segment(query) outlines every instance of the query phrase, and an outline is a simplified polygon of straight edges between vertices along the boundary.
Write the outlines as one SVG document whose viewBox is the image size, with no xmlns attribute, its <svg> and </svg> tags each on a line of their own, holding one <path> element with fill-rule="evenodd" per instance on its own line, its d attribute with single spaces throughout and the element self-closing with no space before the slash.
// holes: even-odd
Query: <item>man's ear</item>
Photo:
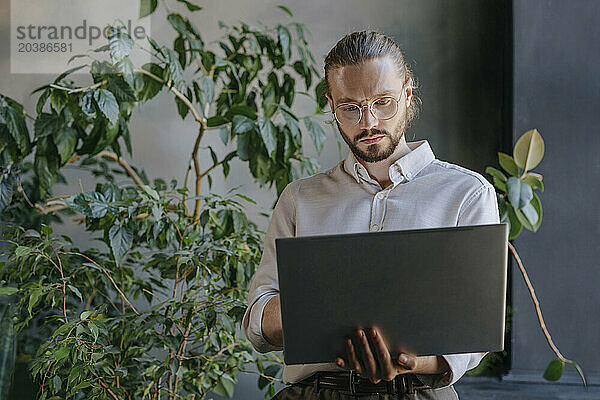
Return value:
<svg viewBox="0 0 600 400">
<path fill-rule="evenodd" d="M 333 105 L 333 101 L 329 93 L 325 93 L 327 94 L 325 95 L 327 99 L 332 113 L 333 113 L 334 108 Z"/>
<path fill-rule="evenodd" d="M 410 105 L 412 100 L 413 92 L 413 83 L 412 78 L 408 78 L 408 79 L 405 85 L 406 103 L 406 104 L 407 109 Z"/>
</svg>

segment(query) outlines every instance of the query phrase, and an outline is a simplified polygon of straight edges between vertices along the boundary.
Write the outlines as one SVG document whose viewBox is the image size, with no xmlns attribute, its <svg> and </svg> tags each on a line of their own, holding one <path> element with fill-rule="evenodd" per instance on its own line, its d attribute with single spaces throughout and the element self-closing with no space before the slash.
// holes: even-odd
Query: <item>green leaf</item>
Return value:
<svg viewBox="0 0 600 400">
<path fill-rule="evenodd" d="M 506 176 L 500 171 L 492 167 L 486 167 L 486 172 L 492 176 L 494 183 L 495 187 L 504 192 L 507 192 L 506 182 L 507 180 Z"/>
<path fill-rule="evenodd" d="M 187 0 L 176 0 L 179 2 L 183 3 L 187 6 L 188 10 L 192 12 L 202 10 L 202 7 L 200 7 L 194 4 Z"/>
<path fill-rule="evenodd" d="M 304 117 L 304 124 L 308 131 L 311 137 L 316 149 L 319 154 L 322 150 L 326 137 L 326 135 L 324 131 L 321 127 L 319 123 L 314 121 L 309 117 Z"/>
<path fill-rule="evenodd" d="M 28 131 L 25 122 L 23 114 L 23 109 L 21 105 L 10 98 L 2 95 L 0 95 L 0 125 L 5 124 L 11 136 L 14 140 L 22 154 L 25 155 L 29 152 L 30 144 Z"/>
<path fill-rule="evenodd" d="M 74 128 L 66 127 L 62 127 L 58 131 L 54 137 L 54 142 L 56 146 L 60 159 L 61 164 L 63 164 L 70 158 L 74 151 L 77 141 L 77 133 Z"/>
<path fill-rule="evenodd" d="M 118 122 L 119 112 L 119 106 L 116 99 L 113 94 L 109 91 L 105 89 L 96 89 L 94 92 L 94 99 L 100 110 L 110 122 L 113 126 Z"/>
<path fill-rule="evenodd" d="M 514 162 L 525 172 L 534 168 L 539 164 L 543 157 L 544 153 L 544 142 L 537 129 L 533 129 L 524 133 L 517 141 L 514 148 Z"/>
<path fill-rule="evenodd" d="M 233 397 L 235 383 L 231 377 L 227 374 L 223 374 L 219 379 L 218 383 L 212 391 L 216 394 L 230 398 Z"/>
<path fill-rule="evenodd" d="M 529 203 L 520 210 L 524 215 L 527 219 L 531 226 L 532 228 L 538 221 L 539 217 L 537 212 L 531 203 Z"/>
<path fill-rule="evenodd" d="M 15 250 L 15 256 L 20 258 L 24 257 L 28 257 L 34 250 L 33 248 L 25 246 L 18 246 Z"/>
<path fill-rule="evenodd" d="M 153 13 L 157 7 L 158 3 L 158 0 L 141 0 L 140 9 L 140 13 L 139 18 L 144 18 L 144 17 Z"/>
<path fill-rule="evenodd" d="M 543 375 L 544 379 L 551 381 L 557 381 L 562 375 L 564 367 L 564 362 L 559 359 L 553 359 L 548 365 Z"/>
<path fill-rule="evenodd" d="M 81 97 L 80 104 L 81 109 L 84 114 L 89 117 L 94 117 L 96 114 L 96 109 L 94 103 L 94 92 L 91 90 L 89 90 Z"/>
<path fill-rule="evenodd" d="M 203 92 L 207 103 L 212 103 L 214 99 L 214 82 L 210 76 L 203 76 L 201 79 L 202 92 Z"/>
<path fill-rule="evenodd" d="M 55 114 L 43 113 L 38 116 L 38 117 L 34 123 L 34 134 L 35 138 L 41 138 L 52 135 L 63 125 L 63 123 L 59 116 Z"/>
<path fill-rule="evenodd" d="M 145 192 L 152 198 L 155 200 L 159 200 L 160 197 L 159 196 L 158 192 L 149 186 L 147 185 L 143 185 L 142 187 L 144 191 Z"/>
<path fill-rule="evenodd" d="M 257 115 L 256 111 L 252 108 L 244 104 L 235 104 L 230 107 L 226 113 L 227 118 L 231 118 L 235 115 L 243 115 L 249 118 L 253 121 L 257 119 Z"/>
<path fill-rule="evenodd" d="M 522 230 L 522 225 L 517 216 L 514 207 L 510 203 L 506 203 L 507 207 L 508 221 L 510 225 L 509 230 L 509 240 L 512 240 L 518 236 Z"/>
<path fill-rule="evenodd" d="M 237 153 L 239 158 L 243 161 L 248 161 L 249 159 L 250 142 L 249 133 L 245 133 L 237 136 Z"/>
<path fill-rule="evenodd" d="M 315 90 L 315 94 L 318 106 L 322 110 L 327 106 L 328 102 L 328 100 L 326 96 L 327 92 L 327 83 L 324 78 L 316 85 Z"/>
<path fill-rule="evenodd" d="M 531 202 L 530 201 L 533 197 L 533 193 L 531 187 L 526 183 L 522 181 L 518 178 L 514 176 L 512 176 L 507 180 L 508 198 L 511 204 L 517 209 L 521 209 Z"/>
<path fill-rule="evenodd" d="M 570 364 L 572 364 L 581 378 L 584 386 L 585 387 L 587 388 L 587 382 L 583 371 L 581 367 L 574 361 L 569 361 Z"/>
<path fill-rule="evenodd" d="M 63 109 L 68 102 L 68 95 L 63 90 L 57 89 L 56 90 L 52 90 L 51 97 L 51 107 L 55 110 L 57 114 L 60 114 Z"/>
<path fill-rule="evenodd" d="M 544 190 L 544 186 L 542 180 L 542 175 L 537 174 L 533 173 L 529 173 L 525 174 L 521 179 L 532 187 L 532 189 L 538 189 L 543 192 Z"/>
<path fill-rule="evenodd" d="M 34 162 L 34 168 L 39 181 L 39 189 L 41 194 L 43 195 L 48 192 L 54 183 L 56 178 L 56 173 L 59 167 L 59 157 L 54 143 L 47 136 L 39 139 L 36 145 L 36 152 Z"/>
<path fill-rule="evenodd" d="M 234 115 L 232 122 L 232 132 L 236 134 L 241 134 L 253 130 L 255 126 L 254 122 L 249 118 L 243 115 Z"/>
<path fill-rule="evenodd" d="M 229 129 L 226 127 L 222 127 L 219 132 L 219 135 L 224 145 L 227 145 L 229 141 Z"/>
<path fill-rule="evenodd" d="M 19 292 L 19 289 L 14 287 L 3 286 L 5 287 L 0 287 L 0 295 L 12 295 L 18 292 Z"/>
<path fill-rule="evenodd" d="M 110 54 L 113 61 L 117 61 L 122 59 L 130 54 L 134 46 L 134 42 L 128 34 L 120 28 L 111 27 L 111 34 L 109 34 L 109 44 Z"/>
<path fill-rule="evenodd" d="M 88 317 L 94 313 L 94 310 L 88 310 L 86 311 L 85 311 L 80 314 L 80 318 L 82 321 L 88 319 Z"/>
<path fill-rule="evenodd" d="M 110 246 L 112 250 L 115 261 L 119 266 L 124 254 L 130 249 L 133 242 L 133 235 L 131 231 L 126 227 L 122 226 L 117 223 L 110 228 L 109 232 L 109 236 Z"/>
<path fill-rule="evenodd" d="M 71 285 L 67 285 L 80 300 L 80 301 L 84 301 L 83 300 L 82 296 L 80 292 L 76 287 Z"/>
<path fill-rule="evenodd" d="M 492 167 L 490 167 L 488 166 L 485 171 L 490 175 L 493 177 L 496 177 L 501 181 L 505 183 L 507 181 L 507 177 L 500 171 Z"/>
<path fill-rule="evenodd" d="M 229 122 L 228 118 L 224 117 L 226 116 L 222 116 L 216 115 L 218 116 L 214 116 L 207 119 L 207 127 L 211 128 L 223 125 Z"/>
<path fill-rule="evenodd" d="M 95 340 L 97 340 L 99 335 L 99 330 L 97 326 L 94 322 L 90 321 L 88 322 L 88 326 Z"/>
<path fill-rule="evenodd" d="M 282 49 L 282 53 L 286 61 L 290 59 L 291 55 L 291 46 L 290 48 L 291 40 L 291 36 L 289 30 L 285 26 L 278 24 L 277 28 L 279 43 Z"/>
<path fill-rule="evenodd" d="M 137 96 L 140 101 L 145 101 L 149 100 L 153 98 L 161 91 L 163 84 L 153 78 L 142 73 L 137 73 L 136 71 L 135 76 L 139 83 L 136 84 Z M 159 78 L 163 75 L 163 69 L 158 65 L 154 63 L 147 63 L 142 66 L 142 69 L 146 70 L 154 75 Z"/>
<path fill-rule="evenodd" d="M 277 7 L 284 11 L 287 14 L 291 17 L 293 17 L 293 15 L 289 8 L 285 6 L 281 5 L 278 5 Z"/>
<path fill-rule="evenodd" d="M 167 47 L 163 47 L 162 49 L 165 54 L 166 52 L 168 66 L 171 74 L 171 78 L 176 88 L 180 87 L 183 80 L 183 70 L 178 58 L 178 56 L 175 51 Z"/>
<path fill-rule="evenodd" d="M 284 74 L 284 79 L 283 84 L 281 88 L 285 104 L 289 107 L 292 106 L 295 95 L 295 81 L 288 73 Z"/>
<path fill-rule="evenodd" d="M 249 202 L 251 202 L 251 203 L 256 205 L 258 203 L 252 199 L 244 195 L 238 193 L 238 194 L 235 195 Z"/>
<path fill-rule="evenodd" d="M 514 176 L 518 176 L 519 175 L 519 171 L 518 167 L 511 156 L 507 154 L 500 152 L 498 152 L 499 162 L 502 168 L 508 173 Z"/>
<path fill-rule="evenodd" d="M 39 303 L 39 302 L 43 294 L 42 289 L 36 288 L 31 291 L 28 303 L 28 311 L 31 316 L 32 309 Z"/>
<path fill-rule="evenodd" d="M 174 98 L 177 108 L 178 113 L 182 119 L 185 119 L 190 110 L 188 106 L 177 96 L 174 96 Z"/>
<path fill-rule="evenodd" d="M 258 121 L 259 131 L 264 144 L 265 144 L 268 153 L 271 158 L 274 158 L 276 150 L 277 143 L 276 134 L 276 129 L 272 122 L 269 118 L 264 117 L 260 117 Z"/>
<path fill-rule="evenodd" d="M 123 76 L 119 75 L 109 75 L 107 78 L 107 90 L 111 91 L 114 95 L 118 102 L 133 102 L 137 101 L 136 95 L 133 89 Z"/>
<path fill-rule="evenodd" d="M 55 392 L 59 392 L 60 390 L 62 385 L 62 381 L 59 375 L 55 375 L 52 379 L 53 385 Z"/>
</svg>

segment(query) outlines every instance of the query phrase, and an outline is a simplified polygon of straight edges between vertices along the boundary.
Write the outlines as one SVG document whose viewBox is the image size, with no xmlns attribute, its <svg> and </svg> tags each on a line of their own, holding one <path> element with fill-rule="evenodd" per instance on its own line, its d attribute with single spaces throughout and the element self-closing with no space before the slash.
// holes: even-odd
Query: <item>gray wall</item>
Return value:
<svg viewBox="0 0 600 400">
<path fill-rule="evenodd" d="M 545 191 L 541 197 L 545 216 L 540 229 L 535 235 L 525 231 L 516 241 L 516 246 L 524 261 L 541 303 L 547 325 L 555 342 L 565 357 L 578 361 L 593 383 L 600 384 L 600 298 L 599 247 L 600 217 L 597 202 L 600 197 L 599 127 L 600 123 L 600 54 L 598 47 L 600 40 L 600 2 L 593 0 L 564 1 L 516 0 L 514 4 L 514 138 L 534 127 L 540 131 L 546 143 L 546 155 L 537 170 L 544 175 Z M 540 379 L 544 368 L 554 355 L 549 349 L 539 328 L 533 306 L 518 272 L 514 272 L 513 289 L 514 318 L 512 379 Z M 567 367 L 566 372 L 573 376 L 573 367 Z M 561 380 L 577 382 L 577 378 Z"/>
<path fill-rule="evenodd" d="M 251 23 L 260 20 L 268 24 L 285 21 L 286 17 L 276 6 L 281 3 L 291 8 L 297 20 L 305 23 L 313 34 L 310 43 L 321 66 L 324 56 L 340 37 L 351 31 L 370 28 L 379 30 L 395 38 L 404 50 L 421 87 L 420 93 L 423 103 L 421 116 L 407 133 L 408 140 L 428 139 L 437 157 L 482 172 L 487 165 L 493 165 L 502 141 L 502 130 L 510 129 L 504 123 L 512 110 L 504 106 L 506 79 L 505 54 L 510 35 L 505 35 L 507 2 L 478 0 L 377 0 L 373 1 L 353 0 L 319 1 L 264 0 L 244 1 L 223 0 L 218 2 L 205 2 L 203 10 L 194 14 L 193 18 L 209 40 L 218 37 L 217 20 L 232 24 L 241 19 Z M 181 122 L 171 96 L 164 92 L 133 115 L 131 128 L 134 151 L 131 163 L 144 168 L 150 176 L 175 177 L 182 181 L 196 129 L 190 119 Z M 8 0 L 0 0 L 0 91 L 24 103 L 26 109 L 33 114 L 37 98 L 28 97 L 31 90 L 53 79 L 53 75 L 10 75 L 8 52 Z M 220 192 L 239 185 L 261 205 L 248 211 L 263 228 L 268 221 L 257 213 L 270 209 L 275 192 L 261 189 L 252 184 L 245 165 L 236 162 L 226 183 L 218 171 L 214 178 L 214 190 Z M 319 159 L 323 168 L 331 167 L 347 154 L 346 144 L 338 153 L 337 132 L 328 131 L 329 136 L 322 154 Z M 60 193 L 78 192 L 78 178 L 87 191 L 93 187 L 93 181 L 75 168 L 66 173 L 71 184 L 56 189 Z M 256 375 L 244 375 L 235 395 L 238 399 L 264 398 L 256 389 Z M 174 37 L 163 15 L 155 15 L 152 26 L 153 36 L 163 43 L 169 43 Z M 99 245 L 85 240 L 78 225 L 68 221 L 66 225 L 56 230 L 76 235 L 80 245 Z M 218 137 L 207 137 L 205 144 L 225 151 Z M 306 104 L 299 104 L 300 112 L 310 112 Z M 306 149 L 314 153 L 311 142 L 306 140 Z M 203 161 L 203 169 L 209 165 L 209 157 Z"/>
</svg>

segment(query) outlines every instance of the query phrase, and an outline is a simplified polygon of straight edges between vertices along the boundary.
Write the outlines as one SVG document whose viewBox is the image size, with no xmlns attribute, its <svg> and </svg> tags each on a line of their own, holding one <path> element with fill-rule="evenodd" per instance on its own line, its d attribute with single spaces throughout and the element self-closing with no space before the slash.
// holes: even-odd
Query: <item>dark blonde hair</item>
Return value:
<svg viewBox="0 0 600 400">
<path fill-rule="evenodd" d="M 421 101 L 415 93 L 417 89 L 417 83 L 413 73 L 406 63 L 401 49 L 395 41 L 389 37 L 378 32 L 372 31 L 357 31 L 349 34 L 343 37 L 330 51 L 325 59 L 325 80 L 327 87 L 327 93 L 330 93 L 328 77 L 331 70 L 342 66 L 355 65 L 380 57 L 390 57 L 394 62 L 403 81 L 405 83 L 409 77 L 413 81 L 413 97 L 407 111 L 407 126 L 418 114 Z"/>
</svg>

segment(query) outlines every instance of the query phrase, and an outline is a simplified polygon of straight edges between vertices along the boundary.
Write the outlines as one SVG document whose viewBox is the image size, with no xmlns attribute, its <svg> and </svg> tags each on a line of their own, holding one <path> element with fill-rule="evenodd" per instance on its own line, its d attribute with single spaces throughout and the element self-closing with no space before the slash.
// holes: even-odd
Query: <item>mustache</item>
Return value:
<svg viewBox="0 0 600 400">
<path fill-rule="evenodd" d="M 388 132 L 384 130 L 373 129 L 369 130 L 363 130 L 355 139 L 356 143 L 366 137 L 374 135 L 390 135 L 389 132 Z"/>
</svg>

